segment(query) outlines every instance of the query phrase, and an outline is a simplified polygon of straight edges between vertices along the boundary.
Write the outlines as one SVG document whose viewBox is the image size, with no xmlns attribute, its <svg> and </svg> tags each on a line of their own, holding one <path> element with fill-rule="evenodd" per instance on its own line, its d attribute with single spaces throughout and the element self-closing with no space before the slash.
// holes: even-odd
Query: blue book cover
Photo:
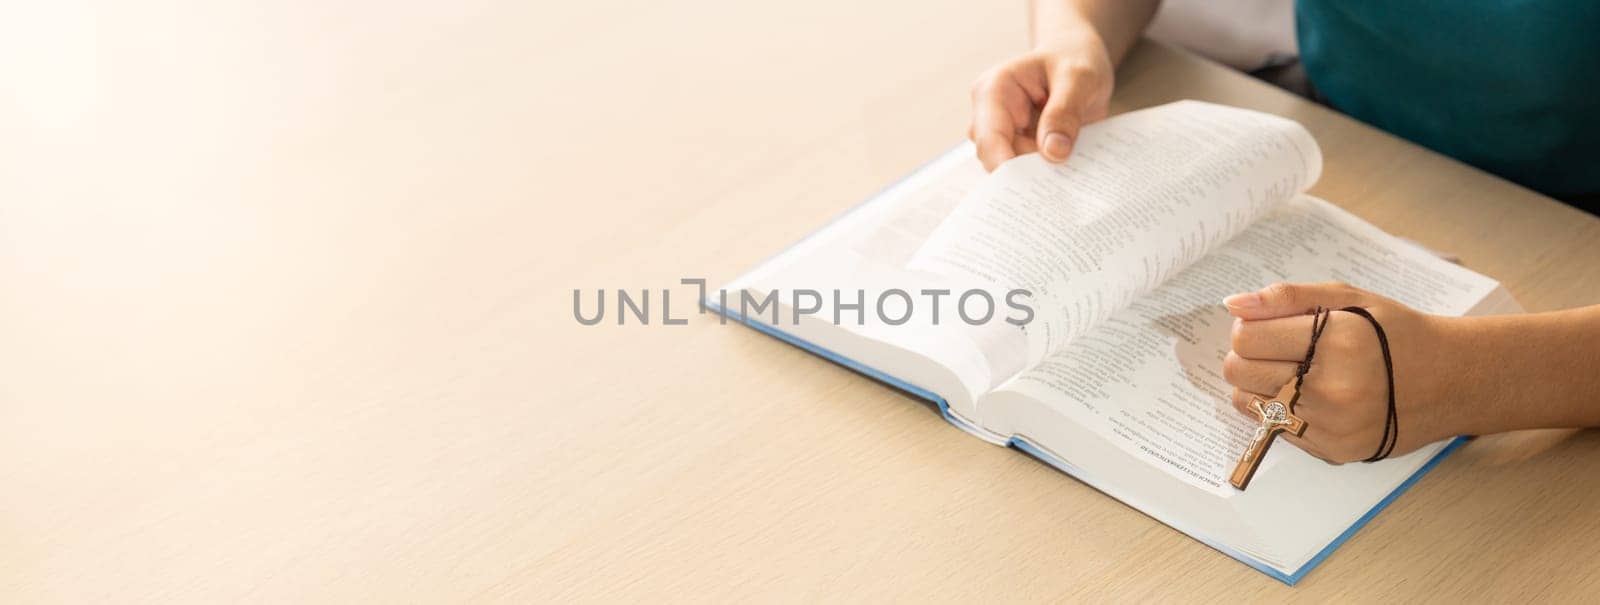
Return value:
<svg viewBox="0 0 1600 605">
<path fill-rule="evenodd" d="M 1189 532 L 1185 532 L 1210 547 L 1288 585 L 1295 585 L 1368 522 L 1466 441 L 1468 437 L 1458 437 L 1429 458 L 1428 462 L 1375 505 L 1312 558 L 1291 573 L 1286 573 L 1250 556 L 1213 540 Z M 892 387 L 934 404 L 945 419 L 957 428 L 991 442 L 995 441 L 995 436 L 951 414 L 945 400 L 937 394 L 884 373 L 860 362 L 839 355 L 831 351 L 787 333 L 769 324 L 751 320 L 747 326 Z M 1102 492 L 1114 493 L 1103 478 L 1087 476 L 1079 469 L 1025 441 L 1014 437 L 1002 439 L 1002 444 L 1022 451 Z M 706 300 L 707 307 L 736 321 L 744 321 L 743 317 L 720 306 L 714 301 Z"/>
</svg>

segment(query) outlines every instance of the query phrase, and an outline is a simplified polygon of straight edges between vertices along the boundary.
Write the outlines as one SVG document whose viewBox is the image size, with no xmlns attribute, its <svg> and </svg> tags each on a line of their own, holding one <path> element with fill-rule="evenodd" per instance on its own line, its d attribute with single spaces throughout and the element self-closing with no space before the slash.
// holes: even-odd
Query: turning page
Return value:
<svg viewBox="0 0 1600 605">
<path fill-rule="evenodd" d="M 1183 101 L 1126 114 L 1083 128 L 1070 161 L 1051 165 L 1035 154 L 1013 159 L 979 184 L 927 240 L 911 263 L 911 268 L 997 289 L 1023 288 L 1032 291 L 1039 317 L 1021 330 L 1022 338 L 990 349 L 1012 353 L 991 361 L 993 377 L 1009 377 L 1061 348 L 1111 314 L 1232 238 L 1264 213 L 1310 186 L 1321 172 L 1321 154 L 1310 134 L 1295 122 L 1263 113 L 1194 101 Z"/>
<path fill-rule="evenodd" d="M 1263 113 L 1194 101 L 1183 101 L 1115 116 L 1082 129 L 1072 160 L 1055 166 L 1034 155 L 1019 157 L 986 176 L 966 144 L 743 277 L 728 288 L 763 296 L 777 294 L 768 317 L 786 325 L 785 333 L 901 377 L 938 394 L 955 417 L 992 440 L 1004 439 L 983 417 L 975 398 L 1011 379 L 1234 236 L 1253 221 L 1313 183 L 1321 170 L 1321 154 L 1308 132 L 1292 121 Z M 907 318 L 893 324 L 855 306 L 896 290 L 915 294 L 987 291 L 989 300 L 1006 301 L 1016 290 L 1028 291 L 1031 320 L 1022 325 L 995 320 L 971 324 L 954 319 L 956 299 L 937 304 L 890 305 L 889 314 Z M 804 289 L 835 295 L 793 301 L 787 295 Z M 727 310 L 744 314 L 737 296 Z"/>
</svg>

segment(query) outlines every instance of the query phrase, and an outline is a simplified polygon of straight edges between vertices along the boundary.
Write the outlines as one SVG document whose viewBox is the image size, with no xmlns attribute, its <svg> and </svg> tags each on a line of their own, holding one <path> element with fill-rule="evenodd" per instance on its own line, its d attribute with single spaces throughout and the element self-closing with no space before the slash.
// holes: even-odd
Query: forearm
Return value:
<svg viewBox="0 0 1600 605">
<path fill-rule="evenodd" d="M 1454 369 L 1444 378 L 1446 396 L 1468 409 L 1456 409 L 1462 420 L 1462 433 L 1479 434 L 1534 428 L 1600 426 L 1600 305 L 1549 313 L 1459 318 L 1447 320 L 1444 329 L 1451 346 L 1447 355 L 1456 361 Z"/>
<path fill-rule="evenodd" d="M 1148 26 L 1161 0 L 1034 0 L 1032 4 L 1032 18 L 1033 38 L 1036 47 L 1054 47 L 1069 46 L 1080 42 L 1087 27 L 1103 42 L 1114 64 L 1118 64 Z"/>
</svg>

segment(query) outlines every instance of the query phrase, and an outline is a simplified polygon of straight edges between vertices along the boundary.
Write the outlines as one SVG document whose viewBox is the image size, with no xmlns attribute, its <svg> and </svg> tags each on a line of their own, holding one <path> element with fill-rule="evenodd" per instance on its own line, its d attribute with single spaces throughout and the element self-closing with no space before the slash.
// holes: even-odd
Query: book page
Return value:
<svg viewBox="0 0 1600 605">
<path fill-rule="evenodd" d="M 1222 297 L 1279 282 L 1345 281 L 1430 313 L 1456 315 L 1515 306 L 1495 282 L 1392 236 L 1326 202 L 1302 195 L 1275 210 L 1225 245 L 1112 316 L 1078 340 L 983 398 L 979 407 L 1025 441 L 1071 465 L 1075 476 L 1202 540 L 1260 559 L 1283 572 L 1300 568 L 1448 445 L 1445 440 L 1379 463 L 1332 466 L 1286 443 L 1271 449 L 1246 493 L 1232 489 L 1226 479 L 1255 425 L 1232 408 L 1220 365 L 1230 347 L 1231 318 L 1219 303 Z"/>
<path fill-rule="evenodd" d="M 1275 282 L 1343 281 L 1390 297 L 1428 313 L 1461 316 L 1497 287 L 1492 280 L 1437 258 L 1414 245 L 1399 240 L 1325 202 L 1302 195 L 1272 213 L 1214 252 L 1131 304 L 1004 387 L 1046 402 L 1068 419 L 1091 428 L 1136 457 L 1184 481 L 1222 497 L 1238 495 L 1226 479 L 1256 425 L 1230 406 L 1231 387 L 1222 377 L 1222 361 L 1230 349 L 1231 317 L 1219 302 L 1226 295 L 1258 289 Z M 1286 457 L 1310 458 L 1294 447 L 1271 449 L 1257 477 L 1272 482 L 1273 467 Z"/>
<path fill-rule="evenodd" d="M 1320 172 L 1320 152 L 1309 134 L 1295 122 L 1263 113 L 1193 101 L 1184 101 L 1124 114 L 1084 128 L 1070 160 L 1055 166 L 1034 155 L 1014 158 L 981 183 L 933 234 L 912 260 L 910 267 L 999 291 L 1020 288 L 1031 290 L 1039 316 L 1023 329 L 1026 354 L 992 362 L 991 375 L 1003 379 L 1044 358 L 1234 236 L 1269 209 L 1308 187 Z"/>
</svg>

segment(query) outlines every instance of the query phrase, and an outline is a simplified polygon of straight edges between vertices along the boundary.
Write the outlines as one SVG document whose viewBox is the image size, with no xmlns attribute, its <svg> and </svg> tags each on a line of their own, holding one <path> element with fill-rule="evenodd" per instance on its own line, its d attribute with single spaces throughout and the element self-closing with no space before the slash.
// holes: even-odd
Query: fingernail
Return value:
<svg viewBox="0 0 1600 605">
<path fill-rule="evenodd" d="M 1046 136 L 1044 148 L 1046 155 L 1058 160 L 1065 159 L 1070 149 L 1070 139 L 1064 134 L 1057 132 L 1051 132 Z"/>
<path fill-rule="evenodd" d="M 1240 309 L 1258 307 L 1261 303 L 1261 298 L 1258 292 L 1248 292 L 1233 295 L 1228 297 L 1223 300 L 1223 304 L 1228 307 Z"/>
</svg>

